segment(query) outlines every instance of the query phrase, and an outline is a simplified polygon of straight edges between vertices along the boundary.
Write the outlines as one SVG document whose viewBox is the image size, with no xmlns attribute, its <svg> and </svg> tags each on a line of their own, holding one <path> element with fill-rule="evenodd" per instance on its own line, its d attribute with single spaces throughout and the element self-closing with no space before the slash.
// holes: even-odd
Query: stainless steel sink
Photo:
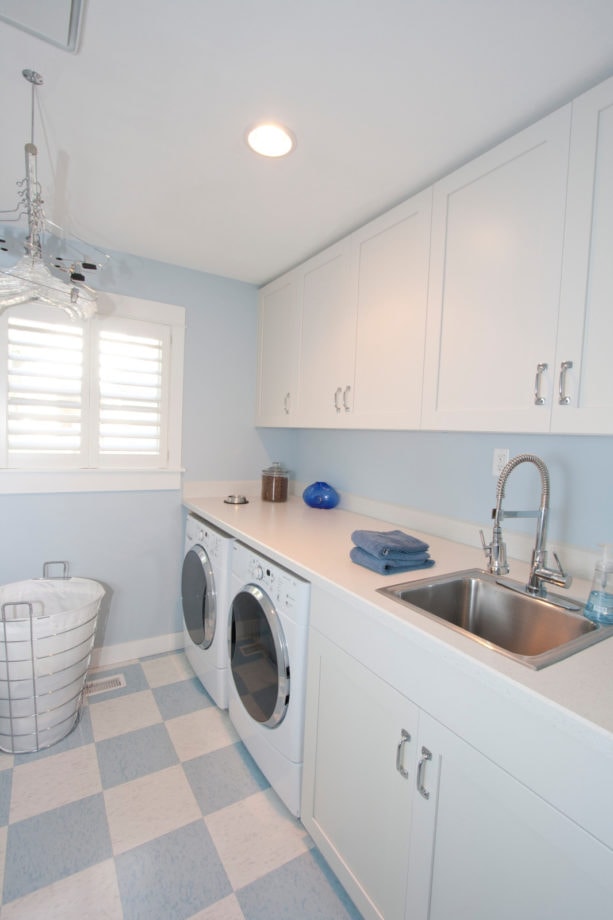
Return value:
<svg viewBox="0 0 613 920">
<path fill-rule="evenodd" d="M 381 587 L 379 592 L 501 653 L 534 669 L 539 669 L 572 655 L 578 651 L 613 635 L 613 626 L 600 626 L 583 617 L 581 603 L 576 601 L 575 610 L 565 609 L 570 601 L 550 595 L 546 599 L 525 594 L 523 585 L 474 569 L 422 580 Z"/>
</svg>

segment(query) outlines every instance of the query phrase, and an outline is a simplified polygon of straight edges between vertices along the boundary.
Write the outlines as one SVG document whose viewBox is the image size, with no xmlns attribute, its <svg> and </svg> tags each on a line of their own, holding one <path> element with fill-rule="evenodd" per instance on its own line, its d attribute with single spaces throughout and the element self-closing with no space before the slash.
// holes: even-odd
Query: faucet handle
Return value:
<svg viewBox="0 0 613 920">
<path fill-rule="evenodd" d="M 481 540 L 484 553 L 488 561 L 488 571 L 492 574 L 507 574 L 509 571 L 506 552 L 506 545 L 502 538 L 501 527 L 495 526 L 493 530 L 492 543 L 486 544 L 482 529 L 480 532 Z"/>
<path fill-rule="evenodd" d="M 542 594 L 544 592 L 544 587 L 543 582 L 547 582 L 559 588 L 569 588 L 572 582 L 572 577 L 565 572 L 558 557 L 557 553 L 553 552 L 554 557 L 557 565 L 557 569 L 550 569 L 543 565 L 537 566 L 534 573 Z"/>
<path fill-rule="evenodd" d="M 569 587 L 572 582 L 572 576 L 568 575 L 565 571 L 556 552 L 553 550 L 553 555 L 557 565 L 559 574 L 564 583 L 563 587 Z"/>
</svg>

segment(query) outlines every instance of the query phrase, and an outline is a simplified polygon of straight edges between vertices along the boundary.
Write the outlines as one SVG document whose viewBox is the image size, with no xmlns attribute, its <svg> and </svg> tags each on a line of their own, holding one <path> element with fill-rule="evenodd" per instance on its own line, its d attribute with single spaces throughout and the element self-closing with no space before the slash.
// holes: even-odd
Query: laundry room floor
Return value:
<svg viewBox="0 0 613 920">
<path fill-rule="evenodd" d="M 236 735 L 226 713 L 218 710 L 195 677 L 182 652 L 146 658 L 94 673 L 94 679 L 122 674 L 127 686 L 89 696 L 77 728 L 64 740 L 37 754 L 0 755 L 0 882 L 2 886 L 1 920 L 185 920 L 357 920 L 361 916 L 323 860 L 303 826 L 284 807 Z"/>
</svg>

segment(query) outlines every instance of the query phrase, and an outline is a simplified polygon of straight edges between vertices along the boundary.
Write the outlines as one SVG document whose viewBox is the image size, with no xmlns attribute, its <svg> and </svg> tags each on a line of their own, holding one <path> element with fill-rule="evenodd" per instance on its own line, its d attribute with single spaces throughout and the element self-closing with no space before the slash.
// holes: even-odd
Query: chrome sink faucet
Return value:
<svg viewBox="0 0 613 920">
<path fill-rule="evenodd" d="M 549 569 L 546 564 L 546 540 L 549 506 L 549 474 L 546 464 L 538 457 L 531 454 L 521 454 L 511 459 L 503 468 L 498 479 L 496 495 L 496 507 L 492 513 L 494 524 L 491 544 L 486 544 L 481 532 L 483 548 L 488 561 L 488 569 L 491 574 L 502 575 L 509 573 L 506 550 L 502 535 L 502 521 L 506 518 L 536 517 L 537 521 L 535 543 L 532 555 L 529 580 L 525 587 L 526 593 L 536 596 L 546 596 L 546 582 L 565 589 L 570 586 L 572 578 L 565 573 L 556 554 L 553 554 L 557 564 L 557 569 Z M 540 507 L 533 511 L 505 511 L 502 507 L 505 486 L 511 472 L 519 465 L 527 462 L 534 464 L 540 473 L 541 481 L 541 490 Z"/>
</svg>

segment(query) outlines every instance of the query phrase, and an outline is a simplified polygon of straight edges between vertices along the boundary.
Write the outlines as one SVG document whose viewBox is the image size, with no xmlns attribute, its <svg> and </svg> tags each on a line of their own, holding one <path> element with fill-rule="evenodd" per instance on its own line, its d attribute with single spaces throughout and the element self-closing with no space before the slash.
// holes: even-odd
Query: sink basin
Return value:
<svg viewBox="0 0 613 920">
<path fill-rule="evenodd" d="M 582 603 L 554 597 L 540 598 L 523 593 L 523 585 L 509 580 L 501 580 L 482 570 L 467 570 L 434 578 L 386 586 L 377 590 L 382 594 L 415 609 L 419 612 L 472 639 L 534 669 L 539 669 L 574 654 L 580 650 L 613 635 L 613 626 L 599 626 L 582 616 Z M 562 604 L 576 603 L 576 610 L 565 609 Z"/>
</svg>

